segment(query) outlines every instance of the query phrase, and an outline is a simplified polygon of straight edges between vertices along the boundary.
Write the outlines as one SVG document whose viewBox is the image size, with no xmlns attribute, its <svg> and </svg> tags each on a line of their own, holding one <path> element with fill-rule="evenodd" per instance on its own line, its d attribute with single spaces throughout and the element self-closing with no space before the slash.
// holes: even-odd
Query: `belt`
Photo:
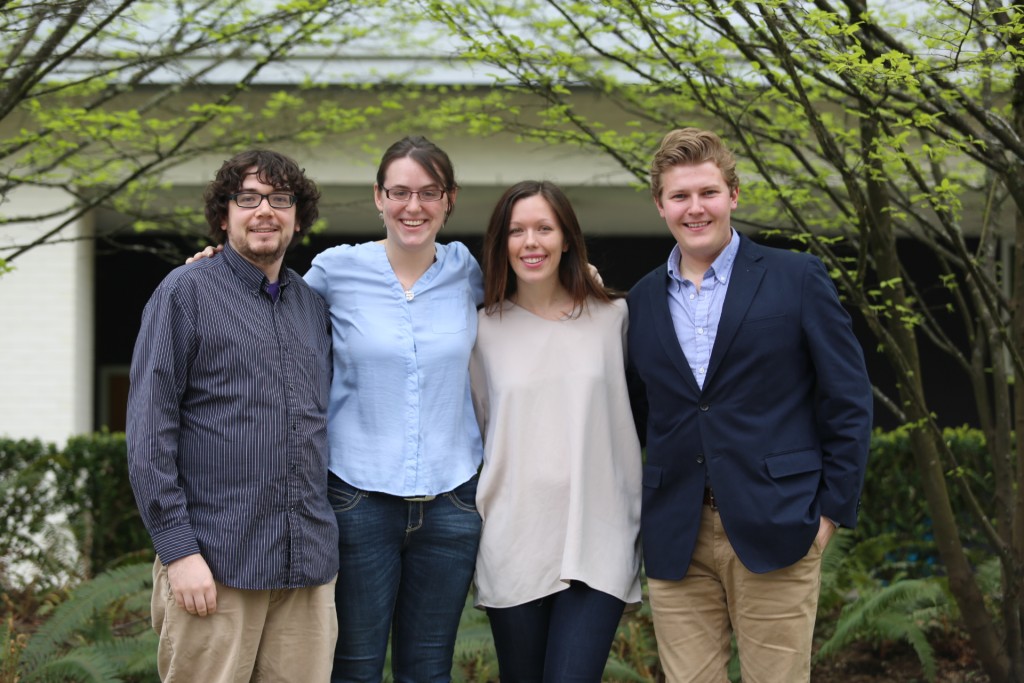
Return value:
<svg viewBox="0 0 1024 683">
<path fill-rule="evenodd" d="M 428 502 L 432 501 L 437 497 L 434 495 L 424 495 L 426 496 L 405 497 L 401 500 L 408 502 Z"/>
<path fill-rule="evenodd" d="M 718 510 L 717 502 L 714 495 L 713 490 L 709 487 L 704 488 L 703 500 L 703 504 L 709 506 L 713 510 Z"/>
</svg>

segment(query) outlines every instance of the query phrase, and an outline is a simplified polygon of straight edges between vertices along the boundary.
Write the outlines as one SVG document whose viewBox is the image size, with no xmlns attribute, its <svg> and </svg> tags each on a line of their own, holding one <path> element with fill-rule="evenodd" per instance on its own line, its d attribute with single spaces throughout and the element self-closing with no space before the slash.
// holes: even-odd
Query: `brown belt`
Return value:
<svg viewBox="0 0 1024 683">
<path fill-rule="evenodd" d="M 712 508 L 713 510 L 717 510 L 718 506 L 713 491 L 709 486 L 704 489 L 703 500 L 703 504 L 708 506 Z"/>
</svg>

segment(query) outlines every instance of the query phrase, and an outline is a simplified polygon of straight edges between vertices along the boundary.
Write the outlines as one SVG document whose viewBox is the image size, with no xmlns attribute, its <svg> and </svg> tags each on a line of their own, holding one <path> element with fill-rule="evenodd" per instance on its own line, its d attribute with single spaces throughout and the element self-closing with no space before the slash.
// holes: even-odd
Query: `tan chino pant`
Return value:
<svg viewBox="0 0 1024 683">
<path fill-rule="evenodd" d="M 334 580 L 325 585 L 306 588 L 271 590 L 239 590 L 217 583 L 217 612 L 205 617 L 193 616 L 177 606 L 169 586 L 166 568 L 157 560 L 154 565 L 154 581 L 152 603 L 153 626 L 160 637 L 158 667 L 161 680 L 167 683 L 270 683 L 327 683 L 330 677 L 337 635 L 337 619 L 334 597 Z"/>
<path fill-rule="evenodd" d="M 726 536 L 717 510 L 705 505 L 702 509 L 701 527 L 692 561 L 686 576 L 680 581 L 649 579 L 648 584 L 659 657 L 669 683 L 728 683 L 727 671 L 731 652 L 731 634 L 736 633 L 743 683 L 797 683 L 809 681 L 812 639 L 820 586 L 821 550 L 815 542 L 806 556 L 792 566 L 762 574 L 751 573 L 740 562 Z"/>
</svg>

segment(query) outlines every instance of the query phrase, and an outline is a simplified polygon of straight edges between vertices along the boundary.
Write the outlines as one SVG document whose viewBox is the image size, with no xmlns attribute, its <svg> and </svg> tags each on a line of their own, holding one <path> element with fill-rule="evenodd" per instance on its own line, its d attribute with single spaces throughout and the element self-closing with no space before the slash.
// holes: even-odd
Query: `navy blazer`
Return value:
<svg viewBox="0 0 1024 683">
<path fill-rule="evenodd" d="M 677 339 L 668 306 L 666 264 L 649 273 L 630 291 L 628 345 L 631 398 L 638 432 L 646 450 L 643 478 L 642 534 L 645 566 L 648 577 L 676 581 L 687 573 L 699 527 L 706 476 L 712 485 L 725 531 L 742 564 L 757 574 L 791 565 L 807 553 L 815 539 L 821 514 L 848 528 L 855 525 L 872 427 L 872 395 L 861 349 L 824 264 L 814 256 L 758 245 L 742 235 L 702 391 L 698 386 Z"/>
</svg>

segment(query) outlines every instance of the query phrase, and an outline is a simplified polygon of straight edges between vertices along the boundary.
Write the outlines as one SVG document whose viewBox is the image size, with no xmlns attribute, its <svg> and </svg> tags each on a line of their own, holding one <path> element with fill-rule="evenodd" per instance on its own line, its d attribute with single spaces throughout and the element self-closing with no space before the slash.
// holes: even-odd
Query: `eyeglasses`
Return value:
<svg viewBox="0 0 1024 683">
<path fill-rule="evenodd" d="M 291 207 L 297 202 L 297 197 L 293 194 L 277 192 L 268 194 L 264 194 L 252 192 L 240 192 L 228 196 L 228 199 L 234 201 L 238 207 L 242 208 L 251 209 L 259 207 L 265 198 L 273 209 L 286 209 Z"/>
<path fill-rule="evenodd" d="M 406 202 L 410 201 L 413 195 L 417 195 L 420 202 L 436 202 L 441 200 L 445 194 L 445 190 L 432 189 L 417 191 L 413 191 L 402 188 L 390 188 L 382 187 L 386 197 L 392 200 L 400 202 Z"/>
</svg>

